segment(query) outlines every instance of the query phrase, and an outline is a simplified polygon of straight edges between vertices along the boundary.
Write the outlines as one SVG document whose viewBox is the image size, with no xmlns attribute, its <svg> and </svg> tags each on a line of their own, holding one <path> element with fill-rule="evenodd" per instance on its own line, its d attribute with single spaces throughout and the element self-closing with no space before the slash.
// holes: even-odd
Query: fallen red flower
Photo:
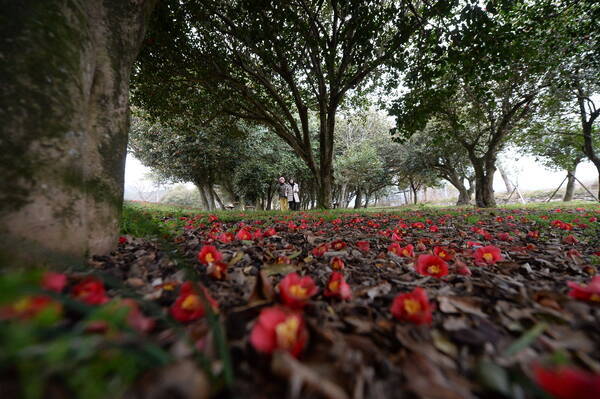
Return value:
<svg viewBox="0 0 600 399">
<path fill-rule="evenodd" d="M 209 245 L 204 245 L 198 254 L 197 258 L 200 263 L 208 265 L 208 264 L 222 260 L 222 255 L 215 246 Z"/>
<path fill-rule="evenodd" d="M 347 245 L 344 241 L 338 240 L 333 242 L 330 245 L 334 250 L 339 251 L 345 248 Z"/>
<path fill-rule="evenodd" d="M 212 262 L 207 268 L 207 274 L 208 274 L 212 277 L 218 280 L 223 280 L 226 276 L 227 272 L 228 264 L 221 261 L 216 261 L 218 262 Z"/>
<path fill-rule="evenodd" d="M 74 286 L 72 290 L 72 294 L 75 298 L 80 300 L 88 304 L 93 305 L 98 305 L 106 303 L 109 299 L 106 295 L 104 285 L 102 281 L 94 277 L 89 277 L 80 283 Z"/>
<path fill-rule="evenodd" d="M 253 347 L 258 351 L 263 353 L 270 354 L 277 350 L 284 350 L 296 357 L 301 353 L 308 339 L 308 332 L 305 326 L 304 319 L 300 313 L 293 312 L 281 307 L 270 307 L 262 310 L 256 322 L 253 327 L 250 337 L 250 341 Z"/>
<path fill-rule="evenodd" d="M 423 324 L 430 324 L 432 320 L 432 307 L 428 299 L 426 291 L 422 287 L 417 287 L 412 292 L 403 294 L 398 294 L 394 299 L 391 309 L 392 316 L 401 321 L 408 321 L 418 325 Z"/>
<path fill-rule="evenodd" d="M 351 298 L 351 294 L 352 295 L 350 286 L 347 283 L 342 273 L 337 272 L 333 272 L 330 277 L 325 289 L 323 295 L 327 297 L 337 297 L 343 300 L 347 300 Z"/>
<path fill-rule="evenodd" d="M 453 252 L 448 249 L 444 247 L 435 246 L 433 250 L 434 255 L 435 255 L 441 258 L 446 261 L 449 261 L 453 259 Z"/>
<path fill-rule="evenodd" d="M 322 255 L 329 250 L 329 248 L 328 244 L 321 244 L 313 249 L 312 252 L 313 256 L 318 257 L 324 256 Z"/>
<path fill-rule="evenodd" d="M 473 255 L 475 260 L 475 264 L 479 265 L 484 264 L 490 265 L 502 260 L 503 258 L 501 254 L 501 250 L 494 246 L 487 246 L 481 247 L 476 249 Z"/>
<path fill-rule="evenodd" d="M 173 318 L 181 322 L 189 322 L 200 318 L 205 315 L 205 308 L 202 299 L 199 294 L 193 283 L 188 281 L 182 284 L 179 295 L 170 308 L 170 312 Z M 218 304 L 212 297 L 206 287 L 200 286 L 204 294 L 206 300 L 215 312 L 218 308 Z"/>
<path fill-rule="evenodd" d="M 6 306 L 0 307 L 0 320 L 13 319 L 20 319 L 24 320 L 33 318 L 41 312 L 50 309 L 59 314 L 62 310 L 61 304 L 57 302 L 50 297 L 45 295 L 37 295 L 35 296 L 28 296 L 21 299 L 12 304 Z"/>
<path fill-rule="evenodd" d="M 567 282 L 567 284 L 571 289 L 569 293 L 570 297 L 580 300 L 596 302 L 600 302 L 600 276 L 595 276 L 589 284 L 579 284 L 575 282 Z"/>
<path fill-rule="evenodd" d="M 248 241 L 252 240 L 253 237 L 251 232 L 245 228 L 242 228 L 236 233 L 235 238 L 238 240 Z"/>
<path fill-rule="evenodd" d="M 441 258 L 437 256 L 433 255 L 420 255 L 417 260 L 416 265 L 416 269 L 419 274 L 431 276 L 438 278 L 448 275 L 448 266 L 446 262 Z"/>
<path fill-rule="evenodd" d="M 331 261 L 331 265 L 332 269 L 337 270 L 342 270 L 345 266 L 344 260 L 338 257 L 333 257 Z"/>
<path fill-rule="evenodd" d="M 306 305 L 311 297 L 317 293 L 318 289 L 313 279 L 309 276 L 300 277 L 297 273 L 290 273 L 281 280 L 279 284 L 279 289 L 280 297 L 283 303 L 293 309 L 301 309 Z"/>
<path fill-rule="evenodd" d="M 58 293 L 62 292 L 67 282 L 67 277 L 65 274 L 52 272 L 45 272 L 42 278 L 42 284 L 41 282 L 42 287 L 46 290 L 53 291 Z"/>
<path fill-rule="evenodd" d="M 360 251 L 367 252 L 370 250 L 370 243 L 367 241 L 358 241 L 357 240 L 356 245 Z"/>
<path fill-rule="evenodd" d="M 564 367 L 560 367 L 553 370 L 547 369 L 539 366 L 534 368 L 535 380 L 540 387 L 555 398 L 560 399 L 596 399 L 600 398 L 600 374 L 593 374 L 572 368 Z"/>
</svg>

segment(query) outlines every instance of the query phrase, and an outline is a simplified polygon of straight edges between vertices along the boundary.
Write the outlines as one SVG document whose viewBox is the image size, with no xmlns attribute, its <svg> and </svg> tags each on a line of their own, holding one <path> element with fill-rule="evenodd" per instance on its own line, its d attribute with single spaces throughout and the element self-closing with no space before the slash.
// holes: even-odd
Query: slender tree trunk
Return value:
<svg viewBox="0 0 600 399">
<path fill-rule="evenodd" d="M 567 184 L 565 194 L 562 201 L 567 202 L 572 201 L 574 192 L 575 184 L 575 175 L 577 166 L 576 164 L 573 168 L 568 170 Z"/>
<path fill-rule="evenodd" d="M 225 206 L 218 195 L 214 187 L 211 187 L 211 191 L 213 195 L 213 196 L 220 208 L 224 210 L 225 208 Z"/>
<path fill-rule="evenodd" d="M 204 187 L 206 194 L 209 206 L 209 210 L 211 211 L 215 210 L 215 199 L 213 194 L 212 185 L 213 184 L 206 184 Z"/>
<path fill-rule="evenodd" d="M 370 200 L 371 193 L 367 191 L 365 197 L 364 208 L 367 208 Z"/>
<path fill-rule="evenodd" d="M 507 174 L 504 168 L 500 166 L 497 167 L 497 168 L 504 182 L 506 189 L 507 193 L 511 194 L 514 189 L 514 187 Z"/>
<path fill-rule="evenodd" d="M 54 266 L 58 268 L 83 264 L 86 255 L 108 253 L 117 245 L 123 197 L 124 171 L 129 121 L 129 77 L 136 56 L 141 46 L 147 22 L 156 0 L 123 1 L 117 0 L 56 0 L 52 1 L 3 1 L 0 23 L 0 179 L 0 266 Z"/>
</svg>

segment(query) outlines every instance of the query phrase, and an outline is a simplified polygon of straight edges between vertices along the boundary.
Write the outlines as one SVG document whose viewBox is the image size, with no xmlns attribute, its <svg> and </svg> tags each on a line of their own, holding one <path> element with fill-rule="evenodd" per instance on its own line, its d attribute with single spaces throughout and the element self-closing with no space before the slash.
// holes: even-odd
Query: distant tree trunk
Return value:
<svg viewBox="0 0 600 399">
<path fill-rule="evenodd" d="M 357 187 L 355 200 L 354 209 L 358 209 L 361 207 L 362 203 L 362 191 L 360 187 Z"/>
<path fill-rule="evenodd" d="M 215 199 L 218 204 L 220 208 L 224 210 L 225 208 L 225 206 L 221 200 L 218 194 L 214 188 L 215 187 L 211 187 L 211 190 Z"/>
<path fill-rule="evenodd" d="M 208 198 L 206 193 L 204 189 L 204 184 L 202 183 L 195 183 L 197 190 L 199 191 L 202 203 L 203 209 L 209 211 L 210 209 Z"/>
<path fill-rule="evenodd" d="M 416 204 L 418 203 L 418 199 L 417 194 L 418 194 L 419 186 L 411 182 L 410 185 L 412 196 L 413 203 Z"/>
<path fill-rule="evenodd" d="M 204 188 L 207 198 L 209 206 L 209 210 L 211 211 L 215 210 L 215 200 L 212 188 L 212 184 L 205 184 Z"/>
<path fill-rule="evenodd" d="M 597 170 L 599 178 L 599 183 L 597 197 L 600 200 L 600 158 L 596 152 L 594 146 L 594 141 L 593 128 L 595 120 L 600 116 L 600 108 L 597 108 L 588 115 L 586 104 L 588 98 L 585 93 L 579 82 L 575 82 L 577 85 L 577 90 L 578 94 L 577 99 L 580 112 L 580 117 L 584 142 L 583 151 L 588 158 L 595 166 Z"/>
<path fill-rule="evenodd" d="M 514 186 L 510 180 L 505 170 L 502 166 L 498 166 L 497 169 L 500 173 L 505 185 L 507 193 L 512 193 L 513 189 L 514 191 Z"/>
<path fill-rule="evenodd" d="M 564 203 L 565 202 L 570 202 L 573 198 L 574 191 L 575 185 L 575 176 L 577 167 L 581 159 L 579 159 L 575 161 L 573 168 L 567 170 L 568 175 L 567 180 L 567 184 L 565 194 L 563 198 Z"/>
<path fill-rule="evenodd" d="M 427 192 L 427 187 L 424 187 L 423 190 L 423 201 L 426 202 L 428 201 Z"/>
<path fill-rule="evenodd" d="M 369 204 L 371 195 L 372 194 L 368 191 L 367 190 L 365 197 L 364 208 L 367 208 Z"/>
<path fill-rule="evenodd" d="M 127 1 L 113 0 L 54 0 L 50 1 L 3 1 L 0 23 L 0 159 L 0 266 L 52 266 L 64 268 L 70 265 L 81 265 L 89 254 L 107 254 L 117 245 L 123 197 L 125 157 L 129 125 L 129 94 L 130 72 L 142 42 L 149 17 L 156 0 Z"/>
</svg>

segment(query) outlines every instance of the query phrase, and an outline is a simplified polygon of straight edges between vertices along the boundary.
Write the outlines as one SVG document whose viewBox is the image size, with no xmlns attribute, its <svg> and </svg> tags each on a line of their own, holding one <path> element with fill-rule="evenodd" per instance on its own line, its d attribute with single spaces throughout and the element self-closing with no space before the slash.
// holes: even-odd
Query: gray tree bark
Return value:
<svg viewBox="0 0 600 399">
<path fill-rule="evenodd" d="M 122 205 L 126 148 L 129 124 L 129 78 L 134 60 L 140 48 L 150 14 L 156 0 L 24 0 L 20 1 L 2 1 L 0 21 L 0 75 L 3 81 L 0 87 L 0 205 L 0 266 L 65 266 L 82 263 L 86 255 L 107 253 L 116 246 Z"/>
<path fill-rule="evenodd" d="M 497 166 L 497 170 L 498 170 L 505 184 L 506 189 L 509 194 L 514 190 L 514 187 L 508 176 L 508 175 L 503 167 L 499 166 Z"/>
</svg>

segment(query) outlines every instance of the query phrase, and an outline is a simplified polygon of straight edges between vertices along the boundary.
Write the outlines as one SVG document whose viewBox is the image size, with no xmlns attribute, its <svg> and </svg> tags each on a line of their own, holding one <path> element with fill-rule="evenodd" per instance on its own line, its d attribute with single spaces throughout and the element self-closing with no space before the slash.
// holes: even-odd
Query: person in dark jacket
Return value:
<svg viewBox="0 0 600 399">
<path fill-rule="evenodd" d="M 279 178 L 279 185 L 278 189 L 279 195 L 279 200 L 280 210 L 285 211 L 289 210 L 288 198 L 288 194 L 291 190 L 291 189 L 290 185 L 286 183 L 285 179 L 283 176 Z"/>
</svg>

